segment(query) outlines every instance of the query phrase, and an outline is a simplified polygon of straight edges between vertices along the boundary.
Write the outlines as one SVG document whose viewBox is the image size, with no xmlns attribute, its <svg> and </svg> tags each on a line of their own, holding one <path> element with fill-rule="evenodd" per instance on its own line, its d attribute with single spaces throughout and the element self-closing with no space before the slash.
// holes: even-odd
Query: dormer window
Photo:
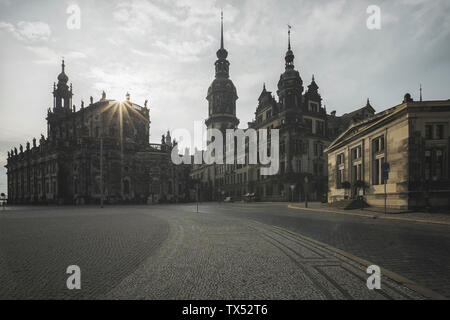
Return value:
<svg viewBox="0 0 450 320">
<path fill-rule="evenodd" d="M 262 115 L 261 115 L 257 117 L 257 123 L 262 123 L 263 122 Z"/>
<path fill-rule="evenodd" d="M 318 112 L 319 108 L 319 104 L 316 102 L 310 101 L 309 103 L 309 107 L 308 107 L 310 112 Z"/>
</svg>

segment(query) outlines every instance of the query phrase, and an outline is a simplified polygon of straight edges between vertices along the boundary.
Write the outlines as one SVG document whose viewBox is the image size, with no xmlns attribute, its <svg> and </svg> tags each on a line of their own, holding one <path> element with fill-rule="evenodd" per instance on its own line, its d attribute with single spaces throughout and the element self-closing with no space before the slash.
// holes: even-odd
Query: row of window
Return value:
<svg viewBox="0 0 450 320">
<path fill-rule="evenodd" d="M 385 175 L 383 172 L 383 165 L 385 157 L 384 155 L 385 149 L 385 139 L 383 135 L 372 140 L 372 156 L 370 161 L 372 162 L 372 185 L 384 184 Z M 354 183 L 359 180 L 363 180 L 362 146 L 358 145 L 351 149 L 350 148 L 351 172 L 350 178 L 348 182 Z M 343 181 L 346 181 L 345 176 L 345 157 L 344 153 L 339 153 L 336 157 L 336 183 L 338 188 L 342 188 Z"/>
<path fill-rule="evenodd" d="M 226 176 L 222 178 L 216 179 L 218 187 L 219 186 L 233 184 L 243 184 L 247 183 L 247 173 L 245 172 L 243 173 L 235 174 Z"/>
<path fill-rule="evenodd" d="M 319 120 L 315 120 L 315 131 L 314 133 L 318 135 L 323 136 L 325 135 L 325 126 L 324 121 Z M 304 118 L 304 122 L 305 126 L 308 131 L 308 132 L 313 133 L 313 119 L 308 118 Z"/>
<path fill-rule="evenodd" d="M 424 159 L 424 170 L 423 172 L 425 180 L 439 180 L 445 177 L 445 170 L 444 151 L 439 148 L 425 150 Z M 371 160 L 372 164 L 372 184 L 375 185 L 384 184 L 387 176 L 385 172 L 383 172 L 383 165 L 385 162 L 385 155 L 378 153 L 373 155 Z M 339 154 L 337 157 L 336 182 L 339 189 L 344 181 L 345 165 L 343 159 L 343 154 Z M 362 173 L 363 171 L 363 163 L 359 161 L 356 163 L 352 163 L 351 182 L 355 182 L 363 179 Z M 412 163 L 412 167 L 415 172 L 419 172 L 420 177 L 421 167 L 420 163 L 415 162 Z"/>
<path fill-rule="evenodd" d="M 57 192 L 56 185 L 56 181 L 50 182 L 46 181 L 45 184 L 40 182 L 36 183 L 35 185 L 30 183 L 26 184 L 22 181 L 22 183 L 18 185 L 12 184 L 10 186 L 12 192 L 11 196 L 14 198 L 13 194 L 17 194 L 20 192 L 23 196 L 23 194 L 28 193 L 35 194 L 37 191 L 37 195 L 42 193 L 42 186 L 46 186 L 44 190 L 46 194 L 55 193 Z"/>
<path fill-rule="evenodd" d="M 372 152 L 375 154 L 379 153 L 383 153 L 385 151 L 384 142 L 384 136 L 380 136 L 372 140 Z M 356 146 L 350 150 L 351 160 L 356 160 L 361 158 L 362 154 L 362 150 L 361 146 Z M 337 165 L 339 165 L 344 164 L 345 160 L 344 153 L 341 153 L 337 155 L 336 160 Z"/>
<path fill-rule="evenodd" d="M 443 124 L 429 124 L 425 125 L 425 138 L 428 139 L 444 139 L 445 137 L 445 125 Z"/>
<path fill-rule="evenodd" d="M 351 166 L 351 175 L 349 180 L 345 179 L 345 166 L 343 165 L 338 167 L 336 171 L 336 182 L 337 188 L 342 188 L 343 181 L 347 181 L 351 183 L 354 183 L 359 180 L 363 180 L 363 163 L 359 162 Z M 383 169 L 384 157 L 378 157 L 372 159 L 372 166 L 373 170 L 372 177 L 372 185 L 384 184 L 385 180 L 385 174 L 383 173 Z"/>
</svg>

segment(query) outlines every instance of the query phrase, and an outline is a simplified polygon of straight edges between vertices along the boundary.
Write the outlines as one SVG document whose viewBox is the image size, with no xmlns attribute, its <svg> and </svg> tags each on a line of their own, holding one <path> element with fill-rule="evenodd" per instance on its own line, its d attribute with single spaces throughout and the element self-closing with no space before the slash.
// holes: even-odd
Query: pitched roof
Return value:
<svg viewBox="0 0 450 320">
<path fill-rule="evenodd" d="M 384 121 L 406 108 L 407 104 L 401 104 L 386 110 L 374 115 L 373 116 L 352 124 L 333 141 L 328 147 L 325 151 L 328 151 L 333 149 L 354 137 L 364 131 L 369 130 Z"/>
</svg>

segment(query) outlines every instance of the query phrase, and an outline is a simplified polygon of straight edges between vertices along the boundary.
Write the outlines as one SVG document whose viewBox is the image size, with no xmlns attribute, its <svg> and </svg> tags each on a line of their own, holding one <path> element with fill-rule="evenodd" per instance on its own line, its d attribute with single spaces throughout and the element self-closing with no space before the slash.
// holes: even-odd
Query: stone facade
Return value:
<svg viewBox="0 0 450 320">
<path fill-rule="evenodd" d="M 8 186 L 8 202 L 14 204 L 51 203 L 72 204 L 96 203 L 100 201 L 102 183 L 104 202 L 109 203 L 150 203 L 164 201 L 185 201 L 189 199 L 188 185 L 190 166 L 186 165 L 176 166 L 172 164 L 170 157 L 172 146 L 170 135 L 163 137 L 161 144 L 149 144 L 150 119 L 146 101 L 143 107 L 130 101 L 129 93 L 124 102 L 106 99 L 104 91 L 101 99 L 95 102 L 90 97 L 90 104 L 85 107 L 83 101 L 79 110 L 72 104 L 72 85 L 67 85 L 68 79 L 63 61 L 61 73 L 58 77 L 58 84 L 54 84 L 53 107 L 48 109 L 47 118 L 47 139 L 42 135 L 38 143 L 35 138 L 31 144 L 27 143 L 25 149 L 21 146 L 8 152 L 7 166 Z M 101 178 L 101 169 L 103 173 L 103 182 Z M 102 151 L 103 162 L 100 155 Z"/>
<path fill-rule="evenodd" d="M 256 199 L 268 201 L 304 200 L 306 192 L 310 200 L 324 200 L 327 192 L 327 159 L 324 150 L 331 142 L 353 119 L 374 111 L 373 108 L 362 108 L 358 114 L 342 117 L 327 113 L 314 77 L 305 91 L 302 78 L 294 66 L 294 55 L 291 47 L 289 30 L 288 39 L 288 49 L 285 56 L 285 69 L 278 82 L 277 98 L 264 86 L 259 98 L 254 120 L 248 123 L 248 128 L 257 129 L 279 129 L 280 145 L 280 167 L 277 174 L 269 176 L 260 175 L 261 166 L 248 164 L 248 147 L 245 154 L 245 164 L 226 164 L 194 165 L 190 176 L 200 184 L 200 191 L 202 200 L 215 200 L 229 196 L 238 199 L 243 198 L 247 195 L 254 195 Z M 236 105 L 237 95 L 235 86 L 229 78 L 229 63 L 227 59 L 228 52 L 223 48 L 223 27 L 222 25 L 221 46 L 217 53 L 216 76 L 208 91 L 207 99 L 209 104 L 208 118 L 205 122 L 207 127 L 221 130 L 225 134 L 225 129 L 235 129 L 239 123 L 236 114 Z"/>
<path fill-rule="evenodd" d="M 450 100 L 436 101 L 414 101 L 406 94 L 402 104 L 386 110 L 359 122 L 354 123 L 331 144 L 327 150 L 328 154 L 328 180 L 329 184 L 328 201 L 332 202 L 348 198 L 354 198 L 362 194 L 369 205 L 378 206 L 384 206 L 386 191 L 386 203 L 388 207 L 402 209 L 412 209 L 428 207 L 448 207 L 450 194 L 449 163 L 449 150 Z"/>
</svg>

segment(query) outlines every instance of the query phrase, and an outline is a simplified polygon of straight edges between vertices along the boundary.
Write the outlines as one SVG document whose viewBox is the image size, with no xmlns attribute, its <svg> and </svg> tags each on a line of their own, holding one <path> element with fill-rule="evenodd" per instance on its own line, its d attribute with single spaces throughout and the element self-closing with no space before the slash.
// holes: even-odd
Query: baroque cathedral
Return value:
<svg viewBox="0 0 450 320">
<path fill-rule="evenodd" d="M 285 70 L 280 76 L 277 86 L 276 97 L 264 85 L 258 99 L 254 120 L 248 123 L 248 128 L 256 129 L 279 129 L 279 144 L 280 164 L 278 173 L 274 175 L 260 175 L 261 166 L 248 164 L 248 147 L 245 156 L 245 164 L 209 164 L 193 165 L 191 176 L 200 187 L 200 199 L 205 200 L 216 200 L 231 197 L 235 199 L 243 199 L 250 196 L 262 201 L 298 201 L 307 198 L 311 200 L 325 200 L 327 193 L 327 157 L 324 150 L 352 121 L 358 120 L 360 116 L 373 115 L 375 111 L 367 101 L 367 105 L 348 115 L 336 116 L 335 111 L 328 115 L 313 74 L 310 84 L 304 88 L 303 80 L 294 65 L 294 54 L 292 50 L 289 27 L 288 34 L 288 45 L 285 57 Z M 236 101 L 238 97 L 236 88 L 230 79 L 228 53 L 224 47 L 223 28 L 223 18 L 222 16 L 220 47 L 215 64 L 215 78 L 207 91 L 208 117 L 205 122 L 208 129 L 213 128 L 218 129 L 225 133 L 226 129 L 238 129 L 239 120 L 236 116 Z"/>
<path fill-rule="evenodd" d="M 128 93 L 125 102 L 107 99 L 105 91 L 97 102 L 91 96 L 89 105 L 85 106 L 83 100 L 78 111 L 72 103 L 73 90 L 65 71 L 65 64 L 63 59 L 62 69 L 53 88 L 53 106 L 47 111 L 47 138 L 42 134 L 38 142 L 36 139 L 10 151 L 7 158 L 8 202 L 14 204 L 79 204 L 98 203 L 102 197 L 106 203 L 147 203 L 188 201 L 189 195 L 189 178 L 190 166 L 184 165 L 176 166 L 171 163 L 170 153 L 175 142 L 171 140 L 170 133 L 162 137 L 161 144 L 149 144 L 150 130 L 150 112 L 146 102 L 141 106 L 132 102 Z"/>
</svg>

